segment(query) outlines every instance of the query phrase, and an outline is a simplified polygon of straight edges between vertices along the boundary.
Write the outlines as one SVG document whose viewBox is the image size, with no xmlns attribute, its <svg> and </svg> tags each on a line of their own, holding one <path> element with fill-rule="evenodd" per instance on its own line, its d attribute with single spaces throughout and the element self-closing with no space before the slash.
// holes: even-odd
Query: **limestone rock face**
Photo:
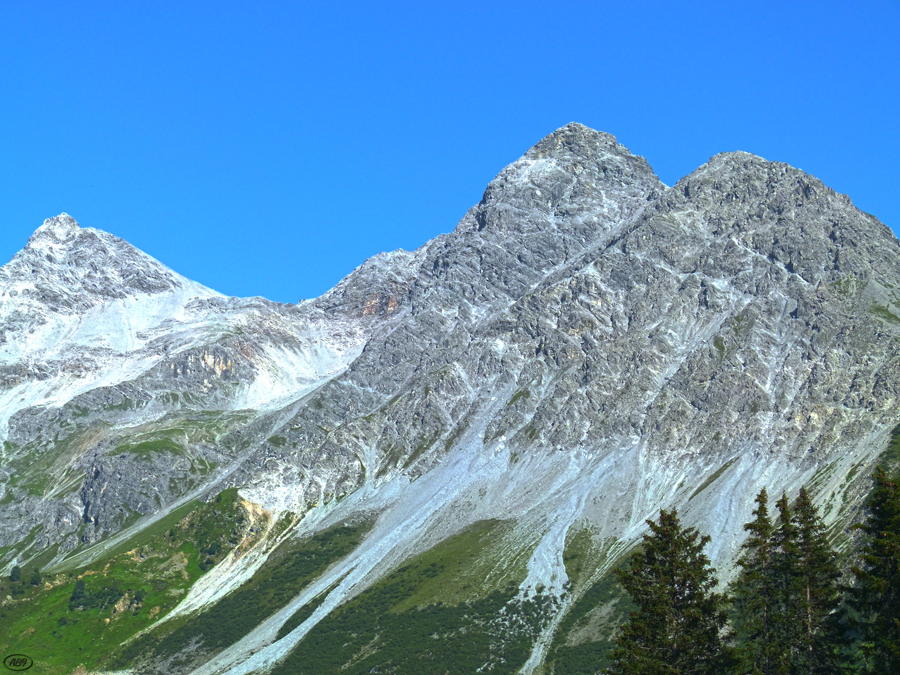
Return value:
<svg viewBox="0 0 900 675">
<path fill-rule="evenodd" d="M 558 597 L 562 613 L 573 597 L 562 555 L 567 538 L 583 527 L 618 551 L 628 547 L 659 508 L 678 508 L 685 519 L 715 537 L 710 556 L 726 577 L 760 486 L 775 494 L 809 484 L 826 519 L 840 530 L 858 510 L 868 475 L 900 420 L 900 245 L 888 228 L 813 177 L 795 168 L 742 152 L 719 154 L 672 187 L 663 185 L 643 158 L 633 155 L 611 136 L 573 123 L 551 134 L 498 174 L 453 231 L 414 250 L 381 254 L 367 261 L 323 297 L 290 307 L 257 299 L 227 298 L 187 280 L 109 234 L 79 227 L 66 215 L 47 221 L 0 275 L 0 547 L 12 545 L 0 567 L 28 559 L 43 547 L 60 544 L 55 565 L 103 549 L 89 546 L 140 519 L 137 526 L 187 500 L 236 485 L 251 502 L 311 517 L 361 509 L 381 514 L 377 555 L 370 550 L 333 590 L 338 601 L 412 554 L 481 519 L 513 521 L 518 540 L 532 551 L 523 588 L 542 587 Z M 258 635 L 240 648 L 263 659 L 282 654 Z M 538 639 L 532 667 L 548 648 Z"/>
</svg>

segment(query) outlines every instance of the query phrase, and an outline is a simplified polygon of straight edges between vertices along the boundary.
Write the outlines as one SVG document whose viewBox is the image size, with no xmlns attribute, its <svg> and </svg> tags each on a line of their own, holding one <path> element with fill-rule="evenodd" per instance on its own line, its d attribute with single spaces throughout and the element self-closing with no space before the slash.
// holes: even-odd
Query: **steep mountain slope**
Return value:
<svg viewBox="0 0 900 675">
<path fill-rule="evenodd" d="M 241 410 L 262 411 L 294 400 L 346 367 L 362 346 L 365 328 L 351 321 L 331 330 L 323 312 L 312 309 L 298 318 L 298 310 L 259 299 L 229 299 L 181 277 L 119 239 L 96 230 L 80 228 L 71 217 L 64 215 L 44 222 L 21 253 L 0 270 L 0 336 L 3 379 L 0 400 L 0 436 L 3 440 L 0 499 L 10 504 L 0 516 L 0 546 L 18 542 L 20 533 L 38 528 L 38 547 L 61 543 L 63 552 L 120 528 L 130 514 L 149 513 L 184 496 L 185 489 L 227 462 L 242 445 L 216 440 L 256 416 Z M 152 453 L 153 446 L 141 446 L 143 435 L 164 436 L 168 452 Z M 127 486 L 110 485 L 110 472 L 128 477 Z M 169 478 L 147 486 L 147 472 Z M 110 454 L 118 453 L 117 469 L 110 468 Z M 103 496 L 92 494 L 95 482 Z"/>
<path fill-rule="evenodd" d="M 183 279 L 112 236 L 79 228 L 65 215 L 47 222 L 0 275 L 5 342 L 4 457 L 0 486 L 0 565 L 36 561 L 59 573 L 97 564 L 176 509 L 237 486 L 247 508 L 268 514 L 263 536 L 217 560 L 180 603 L 109 663 L 198 673 L 439 671 L 460 635 L 470 635 L 472 664 L 494 672 L 577 672 L 583 659 L 602 650 L 621 609 L 607 576 L 659 508 L 677 507 L 685 520 L 713 536 L 710 556 L 726 578 L 759 487 L 792 492 L 807 483 L 841 545 L 871 473 L 900 419 L 900 246 L 887 228 L 809 174 L 742 152 L 718 155 L 670 189 L 613 137 L 573 123 L 548 136 L 499 174 L 455 229 L 411 253 L 379 254 L 323 297 L 296 307 L 225 298 Z M 185 631 L 265 585 L 291 546 L 305 546 L 346 523 L 362 535 L 264 612 L 223 638 Z M 314 647 L 343 634 L 324 663 Z M 85 266 L 97 249 L 110 255 L 94 273 Z"/>
</svg>

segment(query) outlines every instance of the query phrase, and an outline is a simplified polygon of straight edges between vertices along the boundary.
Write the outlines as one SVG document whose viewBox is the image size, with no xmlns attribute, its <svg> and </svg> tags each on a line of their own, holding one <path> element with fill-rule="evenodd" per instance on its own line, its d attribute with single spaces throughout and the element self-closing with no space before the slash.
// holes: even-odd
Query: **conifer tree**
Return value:
<svg viewBox="0 0 900 675">
<path fill-rule="evenodd" d="M 611 655 L 613 664 L 607 672 L 613 675 L 710 675 L 729 672 L 728 652 L 720 638 L 726 619 L 722 606 L 722 596 L 712 592 L 717 583 L 714 570 L 702 550 L 711 538 L 699 535 L 695 528 L 683 529 L 675 511 L 661 510 L 658 522 L 647 521 L 651 531 L 644 535 L 642 549 L 633 554 L 626 568 L 615 573 L 636 607 L 617 639 L 617 646 Z"/>
<path fill-rule="evenodd" d="M 777 598 L 777 609 L 774 619 L 773 637 L 776 644 L 776 650 L 782 660 L 779 673 L 791 672 L 791 664 L 794 663 L 803 627 L 797 624 L 795 603 L 801 592 L 801 586 L 796 564 L 799 553 L 796 528 L 787 494 L 783 493 L 776 503 L 778 511 L 777 525 L 773 534 L 773 576 Z"/>
<path fill-rule="evenodd" d="M 839 671 L 838 664 L 843 642 L 836 611 L 840 602 L 839 577 L 835 553 L 828 543 L 824 526 L 806 490 L 802 489 L 792 508 L 785 493 L 777 502 L 778 513 L 777 526 L 769 521 L 766 490 L 762 490 L 757 498 L 756 518 L 744 527 L 751 533 L 742 547 L 743 553 L 737 564 L 742 569 L 732 586 L 735 630 L 738 652 L 741 658 L 741 672 L 756 675 L 825 674 Z"/>
<path fill-rule="evenodd" d="M 796 579 L 795 587 L 800 595 L 789 599 L 799 628 L 793 661 L 797 672 L 809 675 L 832 672 L 837 668 L 836 659 L 839 642 L 835 613 L 841 601 L 838 583 L 840 575 L 837 565 L 837 556 L 828 542 L 823 524 L 805 488 L 801 489 L 794 506 L 793 522 L 795 530 L 797 556 L 795 561 Z"/>
<path fill-rule="evenodd" d="M 782 641 L 778 639 L 780 614 L 784 609 L 783 596 L 780 592 L 775 573 L 776 553 L 773 540 L 776 531 L 769 517 L 767 492 L 764 487 L 756 498 L 757 509 L 752 512 L 756 519 L 743 525 L 750 534 L 742 546 L 742 555 L 737 561 L 740 571 L 731 588 L 734 617 L 734 630 L 738 648 L 739 672 L 757 675 L 779 675 L 786 672 L 787 659 Z"/>
<path fill-rule="evenodd" d="M 85 580 L 80 578 L 76 580 L 72 594 L 69 600 L 69 609 L 72 610 L 81 605 L 83 600 L 85 597 Z"/>
<path fill-rule="evenodd" d="M 874 488 L 867 502 L 867 519 L 860 527 L 868 536 L 861 550 L 859 566 L 852 569 L 857 582 L 851 592 L 850 605 L 859 614 L 857 623 L 861 636 L 861 647 L 868 672 L 886 675 L 900 673 L 900 481 L 890 476 L 879 466 L 873 476 Z"/>
</svg>

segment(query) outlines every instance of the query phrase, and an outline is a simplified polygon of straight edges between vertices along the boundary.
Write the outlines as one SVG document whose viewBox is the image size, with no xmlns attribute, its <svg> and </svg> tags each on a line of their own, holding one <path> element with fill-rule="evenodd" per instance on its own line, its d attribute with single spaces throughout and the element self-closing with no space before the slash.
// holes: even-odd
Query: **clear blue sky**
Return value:
<svg viewBox="0 0 900 675">
<path fill-rule="evenodd" d="M 549 132 L 573 120 L 613 134 L 634 152 L 645 156 L 664 182 L 670 185 L 718 152 L 742 149 L 799 167 L 817 176 L 891 227 L 900 229 L 900 4 L 894 0 L 791 2 L 356 2 L 43 2 L 5 2 L 0 10 L 0 167 L 0 259 L 9 260 L 45 218 L 66 211 L 83 224 L 121 236 L 184 275 L 231 295 L 260 295 L 286 303 L 319 295 L 372 254 L 401 247 L 410 250 L 454 226 L 497 172 Z"/>
</svg>

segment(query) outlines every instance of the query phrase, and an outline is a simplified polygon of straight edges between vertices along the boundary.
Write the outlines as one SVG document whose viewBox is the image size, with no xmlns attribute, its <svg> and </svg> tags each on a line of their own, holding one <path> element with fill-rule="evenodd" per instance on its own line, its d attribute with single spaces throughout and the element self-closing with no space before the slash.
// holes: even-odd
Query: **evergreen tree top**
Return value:
<svg viewBox="0 0 900 675">
<path fill-rule="evenodd" d="M 658 522 L 647 520 L 649 532 L 644 535 L 642 549 L 632 555 L 626 568 L 615 573 L 637 607 L 620 633 L 613 655 L 613 665 L 609 672 L 618 675 L 674 675 L 680 673 L 714 674 L 727 671 L 722 670 L 726 655 L 720 635 L 725 623 L 721 595 L 711 592 L 717 583 L 715 572 L 703 550 L 711 537 L 702 535 L 694 528 L 682 528 L 676 512 L 661 510 Z"/>
<path fill-rule="evenodd" d="M 856 626 L 862 636 L 862 648 L 869 671 L 884 674 L 900 672 L 900 480 L 887 474 L 882 467 L 878 467 L 872 477 L 874 485 L 866 504 L 867 519 L 858 526 L 867 536 L 860 553 L 860 565 L 851 569 L 857 581 L 855 587 L 851 589 L 850 604 L 857 614 Z"/>
</svg>

